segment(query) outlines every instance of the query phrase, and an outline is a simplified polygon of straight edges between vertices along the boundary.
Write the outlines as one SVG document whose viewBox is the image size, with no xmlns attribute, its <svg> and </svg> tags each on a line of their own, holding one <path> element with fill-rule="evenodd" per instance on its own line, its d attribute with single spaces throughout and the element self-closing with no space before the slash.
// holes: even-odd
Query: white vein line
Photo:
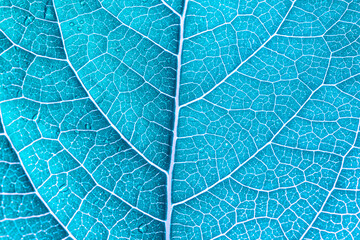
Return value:
<svg viewBox="0 0 360 240">
<path fill-rule="evenodd" d="M 100 184 L 92 175 L 89 171 L 73 154 L 59 141 L 58 141 L 59 143 L 68 154 L 86 171 L 89 176 L 94 182 L 96 185 L 97 186 L 101 188 L 105 191 L 115 196 L 125 203 L 131 208 L 136 210 L 153 219 L 157 220 L 161 222 L 164 222 L 164 220 L 162 220 L 140 209 L 127 201 L 112 191 L 109 190 Z M 85 200 L 85 199 L 86 198 L 82 199 Z"/>
<path fill-rule="evenodd" d="M 16 154 L 23 169 L 29 181 L 33 187 L 37 196 L 42 202 L 49 212 L 62 227 L 69 235 L 71 238 L 75 239 L 75 238 L 70 231 L 68 231 L 66 227 L 64 225 L 58 218 L 55 213 L 52 212 L 50 208 L 47 204 L 46 202 L 39 193 L 35 186 L 35 185 L 29 175 L 16 149 L 10 139 L 8 135 L 4 124 L 3 123 L 3 119 L 1 109 L 0 107 L 0 117 L 1 119 L 0 124 L 2 124 L 3 125 L 4 133 L 8 140 L 11 146 Z"/>
<path fill-rule="evenodd" d="M 182 16 L 176 11 L 174 11 L 176 10 L 172 8 L 165 0 L 161 0 L 161 2 L 175 14 L 179 17 L 181 18 Z"/>
<path fill-rule="evenodd" d="M 36 16 L 29 10 L 11 3 L 11 6 L 0 6 L 0 9 L 3 8 L 11 10 L 12 8 L 16 8 L 23 11 L 27 12 L 29 14 L 34 17 L 34 19 L 38 20 L 39 21 L 51 23 L 53 24 L 57 22 L 54 21 L 45 19 L 41 18 L 40 18 Z"/>
<path fill-rule="evenodd" d="M 347 7 L 346 8 L 342 14 L 338 19 L 336 22 L 335 22 L 329 27 L 327 29 L 322 35 L 323 37 L 331 30 L 332 30 L 333 27 L 340 22 L 343 22 L 342 19 L 347 12 L 348 12 L 350 4 L 354 2 L 353 1 L 349 1 L 351 2 L 347 3 Z M 326 29 L 325 26 L 324 28 Z"/>
<path fill-rule="evenodd" d="M 171 159 L 170 162 L 169 173 L 167 177 L 167 216 L 165 224 L 166 232 L 166 240 L 171 240 L 171 227 L 172 205 L 172 182 L 174 165 L 175 161 L 176 151 L 176 146 L 178 126 L 179 114 L 180 109 L 179 106 L 180 81 L 181 75 L 181 65 L 182 51 L 184 39 L 184 30 L 186 13 L 189 0 L 184 1 L 184 7 L 182 15 L 180 21 L 179 44 L 179 53 L 177 57 L 177 67 L 176 88 L 175 99 L 174 122 L 174 127 L 172 143 Z"/>
<path fill-rule="evenodd" d="M 23 219 L 27 219 L 38 218 L 49 215 L 51 214 L 48 212 L 46 213 L 37 215 L 25 216 L 21 216 L 14 218 L 5 218 L 0 220 L 0 222 L 10 221 L 14 221 Z"/>
<path fill-rule="evenodd" d="M 360 191 L 360 189 L 348 189 L 336 187 L 335 186 L 334 190 L 344 191 L 348 192 L 359 193 Z M 343 170 L 349 170 L 353 171 L 355 169 L 343 168 Z M 351 214 L 349 213 L 336 213 L 339 214 Z M 356 215 L 359 213 L 354 213 L 352 214 Z M 328 211 L 324 211 L 322 212 L 326 212 Z"/>
<path fill-rule="evenodd" d="M 142 78 L 144 82 L 152 87 L 158 92 L 170 98 L 174 98 L 174 96 L 172 96 L 164 92 L 152 84 L 150 81 L 146 80 L 144 76 L 142 75 L 137 71 L 127 64 L 122 60 L 115 56 L 109 53 L 105 53 L 115 58 L 120 61 L 120 63 L 118 67 L 116 69 L 122 64 L 127 67 L 130 71 L 132 71 L 141 78 Z M 96 58 L 92 60 L 90 61 L 93 62 Z M 87 64 L 82 67 L 82 68 L 86 66 Z"/>
<path fill-rule="evenodd" d="M 90 97 L 73 98 L 75 99 L 68 100 L 64 100 L 49 102 L 40 101 L 29 98 L 25 96 L 20 96 L 22 97 L 18 97 L 5 100 L 1 101 L 0 100 L 0 104 L 19 100 L 25 100 L 30 101 L 43 105 L 54 105 L 71 102 L 71 103 L 74 102 L 84 100 L 90 99 L 88 98 Z"/>
<path fill-rule="evenodd" d="M 236 227 L 240 225 L 244 225 L 245 230 L 248 237 L 247 239 L 251 239 L 249 235 L 248 234 L 251 230 L 246 227 L 245 224 L 246 223 L 253 221 L 257 221 L 263 219 L 276 221 L 279 225 L 283 234 L 284 238 L 288 240 L 288 239 L 279 221 L 279 219 L 271 217 L 266 216 L 262 217 L 257 217 L 255 216 L 249 219 L 237 222 L 231 227 L 224 232 L 220 234 L 214 238 L 211 239 L 217 239 L 215 240 L 221 239 L 219 238 L 223 236 L 227 239 L 228 239 L 227 234 Z"/>
<path fill-rule="evenodd" d="M 0 192 L 0 196 L 21 196 L 30 195 L 34 195 L 37 193 L 33 192 L 17 193 L 10 193 L 4 192 Z"/>
<path fill-rule="evenodd" d="M 293 8 L 294 4 L 295 4 L 296 0 L 295 0 L 290 7 L 288 11 L 284 17 L 282 21 L 279 25 L 274 34 L 273 34 L 255 51 L 247 58 L 236 67 L 233 71 L 229 73 L 226 77 L 216 84 L 210 89 L 199 97 L 186 103 L 181 105 L 180 108 L 184 107 L 188 105 L 198 101 L 204 98 L 220 85 L 225 82 L 228 78 L 238 71 L 238 69 L 251 59 L 254 56 L 270 41 L 271 41 L 273 37 L 275 37 L 283 24 L 287 18 L 289 14 Z"/>
<path fill-rule="evenodd" d="M 49 57 L 44 55 L 40 55 L 36 53 L 35 53 L 31 50 L 25 48 L 17 44 L 10 39 L 12 38 L 9 38 L 7 34 L 1 29 L 0 30 L 0 31 L 7 39 L 8 40 L 10 41 L 12 45 L 32 54 L 36 56 L 36 57 L 40 57 L 52 60 L 61 61 L 63 62 L 67 60 L 64 59 Z M 8 49 L 5 50 L 7 50 L 11 48 L 10 46 Z"/>
<path fill-rule="evenodd" d="M 272 145 L 278 146 L 284 148 L 291 149 L 297 151 L 307 152 L 312 153 L 322 153 L 337 157 L 342 158 L 343 156 L 339 154 L 333 152 L 321 150 L 319 149 L 312 149 L 314 150 L 306 149 L 302 149 L 298 147 L 294 147 L 288 146 L 282 144 L 276 143 L 272 143 Z M 298 118 L 300 118 L 299 115 Z"/>
<path fill-rule="evenodd" d="M 68 22 L 73 20 L 82 15 L 89 15 L 95 13 L 100 11 L 98 10 L 103 10 L 110 14 L 112 16 L 121 24 L 127 28 L 130 29 L 140 35 L 145 39 L 146 39 L 163 50 L 174 56 L 176 56 L 176 54 L 172 52 L 153 40 L 149 37 L 145 35 L 128 25 L 123 22 L 117 17 L 109 11 L 100 3 L 101 4 L 101 8 L 99 8 L 91 12 L 83 14 L 79 14 L 78 16 L 64 20 L 62 23 Z"/>
<path fill-rule="evenodd" d="M 88 196 L 97 188 L 95 187 L 100 187 L 98 186 L 93 186 L 92 189 L 87 192 L 83 199 L 81 199 L 81 204 L 80 202 L 79 206 L 73 215 L 69 220 L 66 226 L 67 228 L 73 220 L 74 218 L 79 212 L 82 213 L 81 210 L 82 207 L 85 201 L 89 201 L 88 198 Z M 72 169 L 71 171 L 73 171 L 78 168 L 74 168 L 76 169 Z M 68 180 L 66 184 L 68 185 Z M 68 178 L 68 173 L 67 176 Z M 45 181 L 47 181 L 46 179 Z M 111 198 L 110 196 L 109 198 Z"/>
<path fill-rule="evenodd" d="M 358 124 L 358 128 L 356 136 L 355 136 L 353 144 L 346 153 L 343 157 L 341 165 L 339 171 L 335 180 L 332 188 L 329 192 L 320 209 L 308 227 L 304 232 L 300 239 L 303 239 L 311 228 L 316 220 L 317 220 L 320 214 L 322 213 L 325 206 L 328 200 L 332 194 L 335 189 L 336 191 L 336 185 L 340 176 L 344 165 L 345 159 L 350 152 L 354 147 L 360 131 L 360 124 Z"/>
<path fill-rule="evenodd" d="M 271 189 L 263 189 L 251 187 L 250 184 L 247 185 L 236 179 L 231 176 L 230 179 L 238 184 L 244 188 L 247 188 L 252 190 L 256 192 L 270 193 L 279 191 L 280 190 L 284 190 L 293 189 L 297 188 L 303 184 L 306 183 L 317 186 L 323 190 L 328 192 L 329 191 L 322 187 L 317 185 L 314 183 L 307 180 L 298 183 L 287 187 L 281 187 L 281 186 Z"/>
<path fill-rule="evenodd" d="M 21 163 L 17 162 L 11 162 L 3 160 L 0 160 L 0 164 L 16 165 L 18 165 Z M 3 136 L 5 134 L 1 133 L 0 136 Z"/>
<path fill-rule="evenodd" d="M 123 65 L 127 67 L 129 71 L 131 71 L 133 72 L 141 78 L 144 82 L 144 83 L 149 85 L 153 88 L 159 93 L 173 99 L 175 97 L 166 93 L 159 89 L 155 86 L 153 84 L 137 71 L 127 64 L 122 60 L 116 56 L 108 52 L 98 56 L 87 63 L 83 66 L 78 69 L 78 72 L 88 66 L 89 64 L 94 62 L 94 60 L 98 59 L 106 55 L 108 55 L 120 61 L 120 63 L 115 69 L 113 72 L 116 72 L 121 65 Z M 142 85 L 132 90 L 129 92 L 132 92 L 139 89 Z M 129 91 L 119 91 L 118 89 L 119 93 L 128 93 Z M 92 86 L 89 91 L 95 87 L 96 85 Z M 85 75 L 88 76 L 89 76 L 89 74 Z M 103 79 L 99 81 L 103 81 Z"/>
<path fill-rule="evenodd" d="M 128 25 L 121 21 L 118 17 L 113 14 L 108 10 L 104 7 L 103 7 L 101 3 L 100 3 L 103 10 L 104 10 L 108 13 L 123 25 L 129 29 L 130 29 L 140 35 L 144 38 L 148 40 L 160 48 L 164 51 L 174 56 L 177 55 L 174 53 L 162 46 L 158 43 L 153 40 L 149 37 L 145 35 Z"/>
<path fill-rule="evenodd" d="M 167 171 L 166 171 L 151 161 L 132 144 L 117 128 L 110 120 L 108 117 L 98 105 L 91 95 L 87 90 L 83 83 L 80 79 L 77 72 L 69 61 L 67 52 L 65 47 L 65 43 L 63 41 L 65 56 L 66 54 L 66 60 L 70 67 L 71 68 L 78 79 L 79 82 L 85 91 L 88 95 L 90 99 L 104 117 L 108 122 L 121 137 L 124 141 L 151 165 L 167 175 L 168 175 Z M 61 39 L 63 39 L 62 31 L 58 22 L 59 28 L 59 30 Z M 56 18 L 57 16 L 58 18 L 56 8 L 54 6 Z M 55 6 L 55 2 L 54 5 Z"/>
<path fill-rule="evenodd" d="M 226 179 L 232 177 L 230 176 L 244 165 L 257 154 L 261 151 L 267 146 L 271 144 L 272 144 L 272 142 L 277 136 L 287 125 L 290 122 L 294 119 L 303 108 L 310 100 L 315 92 L 317 92 L 323 85 L 324 84 L 320 84 L 320 86 L 313 91 L 303 104 L 293 116 L 286 122 L 282 125 L 282 126 L 274 135 L 264 146 L 260 148 L 245 161 L 228 174 L 227 176 L 219 180 L 210 186 L 194 195 L 190 197 L 179 202 L 172 204 L 175 205 L 173 206 L 182 204 L 206 192 L 213 187 Z M 329 57 L 328 68 L 330 65 L 330 59 Z"/>
</svg>

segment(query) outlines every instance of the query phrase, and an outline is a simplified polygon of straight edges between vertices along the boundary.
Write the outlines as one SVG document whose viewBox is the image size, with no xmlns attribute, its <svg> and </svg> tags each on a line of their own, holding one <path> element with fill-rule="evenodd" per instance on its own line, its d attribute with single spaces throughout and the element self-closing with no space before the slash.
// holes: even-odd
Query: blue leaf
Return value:
<svg viewBox="0 0 360 240">
<path fill-rule="evenodd" d="M 56 216 L 51 214 L 48 209 L 43 203 L 39 194 L 34 188 L 32 183 L 23 169 L 22 164 L 19 160 L 17 152 L 13 148 L 6 135 L 3 130 L 2 124 L 0 124 L 0 154 L 1 158 L 0 163 L 0 172 L 1 176 L 0 195 L 1 208 L 0 215 L 0 235 L 3 237 L 7 236 L 8 238 L 19 239 L 26 236 L 29 239 L 64 239 L 69 235 L 62 225 L 57 221 Z"/>
<path fill-rule="evenodd" d="M 134 1 L 90 0 L 57 0 L 17 1 L 4 0 L 0 6 L 0 172 L 3 177 L 0 186 L 0 238 L 12 239 L 356 239 L 360 237 L 358 199 L 360 155 L 360 19 L 360 6 L 357 1 L 345 0 L 324 1 L 296 0 L 265 1 L 159 0 Z"/>
</svg>

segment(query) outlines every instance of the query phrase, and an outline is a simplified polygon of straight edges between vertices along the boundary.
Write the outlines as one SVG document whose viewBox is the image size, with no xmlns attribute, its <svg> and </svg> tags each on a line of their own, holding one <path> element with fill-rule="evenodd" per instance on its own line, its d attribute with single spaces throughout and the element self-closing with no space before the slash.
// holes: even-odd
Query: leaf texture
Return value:
<svg viewBox="0 0 360 240">
<path fill-rule="evenodd" d="M 1 204 L 0 227 L 0 234 L 3 238 L 11 233 L 11 237 L 15 239 L 25 238 L 30 239 L 44 239 L 48 238 L 63 239 L 71 239 L 65 229 L 59 223 L 56 218 L 52 215 L 39 197 L 27 175 L 24 171 L 16 153 L 9 142 L 1 124 L 0 131 L 0 141 L 1 151 L 0 170 L 2 178 L 1 182 L 0 195 Z"/>
<path fill-rule="evenodd" d="M 360 2 L 356 0 L 267 0 L 263 1 L 163 0 L 136 1 L 132 0 L 53 0 L 3 0 L 0 6 L 0 106 L 2 122 L 0 137 L 0 170 L 3 176 L 1 183 L 0 238 L 7 239 L 251 239 L 357 239 L 360 235 L 358 184 L 360 177 L 360 94 Z"/>
</svg>

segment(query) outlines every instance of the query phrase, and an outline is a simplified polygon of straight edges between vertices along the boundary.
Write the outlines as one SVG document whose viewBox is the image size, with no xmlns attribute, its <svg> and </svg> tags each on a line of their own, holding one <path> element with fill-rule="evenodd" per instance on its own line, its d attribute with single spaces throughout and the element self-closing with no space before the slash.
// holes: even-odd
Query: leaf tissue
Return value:
<svg viewBox="0 0 360 240">
<path fill-rule="evenodd" d="M 0 8 L 0 239 L 110 239 L 222 240 L 231 239 L 360 239 L 360 0 L 1 0 Z"/>
</svg>

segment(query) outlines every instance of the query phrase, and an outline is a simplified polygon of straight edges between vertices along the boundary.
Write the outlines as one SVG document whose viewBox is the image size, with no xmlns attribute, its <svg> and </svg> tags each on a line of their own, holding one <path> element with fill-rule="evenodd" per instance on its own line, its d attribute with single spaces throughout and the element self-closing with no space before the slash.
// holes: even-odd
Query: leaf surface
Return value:
<svg viewBox="0 0 360 240">
<path fill-rule="evenodd" d="M 139 1 L 85 0 L 25 1 L 3 1 L 0 10 L 0 84 L 0 106 L 3 125 L 2 135 L 4 142 L 1 152 L 4 175 L 1 191 L 3 213 L 0 222 L 0 234 L 8 237 L 13 232 L 20 238 L 62 239 L 68 237 L 80 239 L 355 239 L 360 233 L 358 214 L 358 191 L 360 156 L 359 120 L 360 116 L 359 78 L 360 68 L 360 4 L 356 1 L 294 1 L 162 0 Z M 23 221 L 29 229 L 20 229 Z"/>
</svg>

